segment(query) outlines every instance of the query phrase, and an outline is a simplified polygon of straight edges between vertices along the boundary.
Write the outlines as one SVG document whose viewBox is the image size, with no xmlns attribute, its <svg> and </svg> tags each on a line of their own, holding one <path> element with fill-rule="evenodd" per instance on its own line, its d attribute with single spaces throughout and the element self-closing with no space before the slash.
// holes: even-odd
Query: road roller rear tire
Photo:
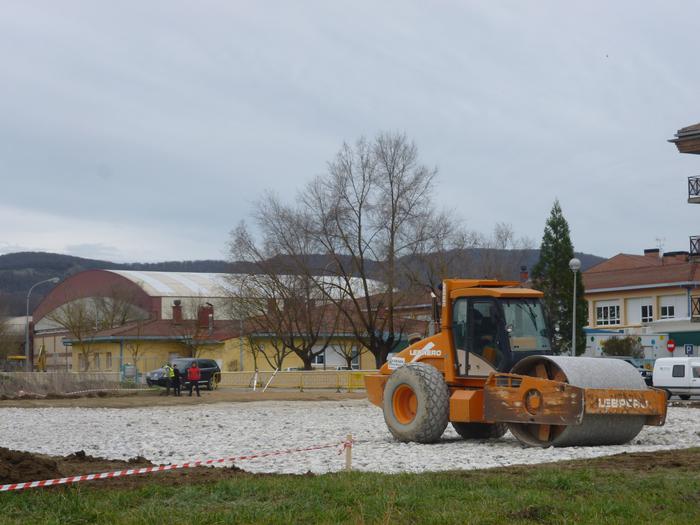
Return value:
<svg viewBox="0 0 700 525">
<path fill-rule="evenodd" d="M 441 373 L 435 367 L 420 363 L 411 363 L 395 370 L 388 379 L 384 391 L 383 410 L 385 421 L 392 435 L 401 442 L 431 443 L 440 439 L 447 425 L 449 417 L 449 390 Z"/>
<path fill-rule="evenodd" d="M 527 375 L 568 383 L 574 386 L 584 388 L 639 390 L 647 390 L 646 385 L 634 366 L 621 360 L 600 358 L 551 356 L 530 356 L 516 363 L 512 370 L 514 374 Z M 518 423 L 509 423 L 508 428 L 517 439 L 526 445 L 544 447 L 620 445 L 629 442 L 637 436 L 644 426 L 646 416 L 610 415 L 599 415 L 585 414 L 581 424 L 567 426 Z"/>
<path fill-rule="evenodd" d="M 503 423 L 490 424 L 486 423 L 476 423 L 452 422 L 451 424 L 457 433 L 464 439 L 495 439 L 504 436 L 508 429 L 507 425 Z"/>
</svg>

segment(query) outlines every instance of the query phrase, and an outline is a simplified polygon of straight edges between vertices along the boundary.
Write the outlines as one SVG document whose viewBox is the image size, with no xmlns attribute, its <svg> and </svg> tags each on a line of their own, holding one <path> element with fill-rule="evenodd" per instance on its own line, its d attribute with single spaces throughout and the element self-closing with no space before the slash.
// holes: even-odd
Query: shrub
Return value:
<svg viewBox="0 0 700 525">
<path fill-rule="evenodd" d="M 644 351 L 642 346 L 638 337 L 632 336 L 626 336 L 624 337 L 613 337 L 607 340 L 602 343 L 602 351 L 604 355 L 611 356 L 626 356 L 636 358 L 644 358 Z"/>
</svg>

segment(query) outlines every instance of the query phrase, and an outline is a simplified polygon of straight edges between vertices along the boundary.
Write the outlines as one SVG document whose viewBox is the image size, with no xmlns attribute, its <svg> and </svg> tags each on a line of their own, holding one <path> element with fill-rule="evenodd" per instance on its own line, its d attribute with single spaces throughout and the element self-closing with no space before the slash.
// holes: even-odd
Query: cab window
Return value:
<svg viewBox="0 0 700 525">
<path fill-rule="evenodd" d="M 502 325 L 502 315 L 495 300 L 488 298 L 460 298 L 455 301 L 453 308 L 453 335 L 455 347 L 457 351 L 457 360 L 461 373 L 465 374 L 467 369 L 468 353 L 476 354 L 499 370 L 508 355 L 507 342 L 500 332 Z"/>
<path fill-rule="evenodd" d="M 461 298 L 455 302 L 453 310 L 453 332 L 455 347 L 462 350 L 467 350 L 467 341 L 468 337 L 467 322 L 467 299 Z"/>
<path fill-rule="evenodd" d="M 487 348 L 496 348 L 498 336 L 498 318 L 495 301 L 489 300 L 474 300 L 472 304 L 472 309 L 471 316 L 474 327 L 474 352 L 483 356 Z"/>
</svg>

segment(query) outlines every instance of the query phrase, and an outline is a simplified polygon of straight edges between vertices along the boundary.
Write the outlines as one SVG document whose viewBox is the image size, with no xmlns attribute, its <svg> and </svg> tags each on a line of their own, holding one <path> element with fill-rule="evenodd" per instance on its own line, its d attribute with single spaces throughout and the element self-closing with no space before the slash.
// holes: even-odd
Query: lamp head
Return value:
<svg viewBox="0 0 700 525">
<path fill-rule="evenodd" d="M 569 262 L 569 267 L 571 271 L 576 272 L 580 270 L 581 266 L 581 261 L 577 258 L 572 258 Z"/>
<path fill-rule="evenodd" d="M 60 278 L 56 277 L 49 279 L 49 282 L 54 283 L 54 284 L 59 282 L 60 280 Z"/>
</svg>

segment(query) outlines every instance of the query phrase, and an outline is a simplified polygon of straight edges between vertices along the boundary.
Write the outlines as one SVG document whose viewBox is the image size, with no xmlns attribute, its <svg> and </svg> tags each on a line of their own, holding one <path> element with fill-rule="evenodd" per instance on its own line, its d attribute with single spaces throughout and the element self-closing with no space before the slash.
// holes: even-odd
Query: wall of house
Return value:
<svg viewBox="0 0 700 525">
<path fill-rule="evenodd" d="M 91 345 L 89 353 L 89 371 L 98 372 L 119 372 L 121 364 L 136 364 L 139 373 L 144 373 L 157 368 L 175 357 L 184 357 L 190 354 L 182 344 L 175 341 L 150 341 L 146 340 L 139 343 L 137 359 L 135 363 L 130 347 L 130 341 L 99 342 Z M 76 345 L 71 347 L 72 351 L 71 357 L 73 370 L 78 371 L 84 370 L 83 361 L 84 357 L 80 346 Z"/>
<path fill-rule="evenodd" d="M 63 346 L 63 338 L 67 336 L 65 333 L 52 332 L 48 333 L 43 333 L 35 334 L 33 342 L 34 346 L 34 355 L 35 361 L 39 354 L 41 347 L 44 346 L 47 357 L 46 366 L 48 371 L 60 371 L 71 370 L 72 364 L 71 352 L 70 347 Z"/>
<path fill-rule="evenodd" d="M 207 345 L 200 348 L 199 357 L 214 359 L 225 372 L 240 370 L 241 347 L 243 351 L 243 371 L 251 371 L 255 369 L 255 362 L 246 337 L 245 339 L 231 338 L 220 344 Z M 89 353 L 89 372 L 119 372 L 123 364 L 135 364 L 129 347 L 132 342 L 109 341 L 92 344 Z M 140 375 L 160 367 L 165 363 L 177 357 L 189 357 L 189 352 L 182 344 L 175 341 L 145 341 L 140 342 L 138 358 L 136 365 Z M 84 370 L 83 357 L 80 346 L 71 347 L 70 363 L 74 371 Z M 297 355 L 291 354 L 284 359 L 283 368 L 301 369 L 304 363 Z M 374 369 L 374 358 L 368 351 L 360 356 L 358 369 Z M 345 365 L 337 356 L 329 358 L 333 351 L 330 347 L 327 351 L 327 368 Z M 257 361 L 258 370 L 274 370 L 261 354 Z M 270 337 L 256 340 L 256 344 L 270 348 L 272 344 Z M 347 344 L 347 340 L 339 341 L 335 344 Z M 323 370 L 323 363 L 315 366 Z"/>
<path fill-rule="evenodd" d="M 232 338 L 225 342 L 222 354 L 224 365 L 221 370 L 228 371 L 237 371 L 236 367 L 240 361 L 241 349 L 241 341 L 237 338 Z M 257 363 L 250 349 L 248 338 L 242 338 L 243 354 L 243 370 L 248 371 L 257 370 L 274 370 L 264 355 L 258 354 Z M 346 338 L 331 342 L 326 350 L 325 366 L 334 368 L 345 364 L 334 350 L 333 346 L 349 344 Z M 359 363 L 359 369 L 375 369 L 374 357 L 367 351 L 360 354 Z M 284 358 L 283 368 L 303 368 L 303 361 L 295 353 Z M 267 352 L 271 359 L 274 353 L 272 338 L 257 338 L 254 344 L 261 346 Z M 315 368 L 324 369 L 324 364 L 318 363 Z"/>
<path fill-rule="evenodd" d="M 588 327 L 593 328 L 625 328 L 640 327 L 648 322 L 652 322 L 661 319 L 662 307 L 666 307 L 664 311 L 668 314 L 669 308 L 673 307 L 673 318 L 682 318 L 689 317 L 688 304 L 688 295 L 686 290 L 675 287 L 667 288 L 647 289 L 634 291 L 609 292 L 597 294 L 586 294 L 589 308 Z M 619 322 L 615 324 L 606 324 L 597 320 L 597 307 L 609 307 L 614 305 L 619 305 L 620 317 Z M 642 306 L 651 306 L 652 318 L 642 323 Z"/>
<path fill-rule="evenodd" d="M 644 352 L 644 358 L 640 359 L 640 364 L 651 364 L 653 367 L 653 361 L 660 357 L 668 357 L 674 355 L 667 351 L 666 346 L 669 339 L 669 334 L 656 333 L 654 334 L 636 336 Z M 586 334 L 586 349 L 583 355 L 587 357 L 603 357 L 604 355 L 602 351 L 603 343 L 610 338 L 623 337 L 624 334 L 589 334 Z"/>
</svg>

